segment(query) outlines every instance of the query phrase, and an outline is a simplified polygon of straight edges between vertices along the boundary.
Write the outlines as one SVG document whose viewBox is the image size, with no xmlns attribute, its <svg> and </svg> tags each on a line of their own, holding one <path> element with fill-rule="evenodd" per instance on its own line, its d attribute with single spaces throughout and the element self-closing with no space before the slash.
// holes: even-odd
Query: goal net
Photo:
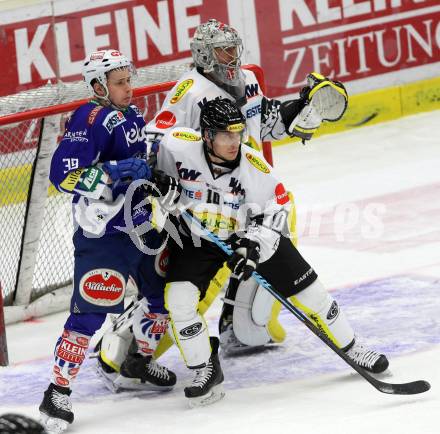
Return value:
<svg viewBox="0 0 440 434">
<path fill-rule="evenodd" d="M 64 131 L 64 124 L 70 113 L 88 98 L 88 90 L 83 82 L 51 84 L 34 90 L 0 98 L 0 248 L 2 259 L 0 263 L 0 284 L 5 306 L 21 306 L 21 312 L 43 296 L 51 295 L 62 289 L 70 297 L 73 268 L 73 256 L 71 210 L 71 196 L 57 192 L 50 184 L 48 177 L 51 156 Z M 159 109 L 167 92 L 179 77 L 190 68 L 189 64 L 157 66 L 138 70 L 134 85 L 134 103 L 142 110 L 146 121 L 151 120 Z M 264 76 L 261 68 L 254 65 L 247 65 L 256 75 L 264 94 L 265 90 Z M 265 155 L 271 163 L 271 143 L 263 145 Z M 39 306 L 38 315 L 44 314 Z M 31 311 L 26 317 L 37 313 Z M 42 305 L 47 307 L 47 301 Z"/>
</svg>

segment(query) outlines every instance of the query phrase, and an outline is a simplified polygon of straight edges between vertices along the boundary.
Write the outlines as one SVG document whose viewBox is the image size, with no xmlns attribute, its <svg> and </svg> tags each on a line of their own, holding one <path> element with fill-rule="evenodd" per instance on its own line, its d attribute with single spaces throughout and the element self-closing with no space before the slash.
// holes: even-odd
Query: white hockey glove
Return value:
<svg viewBox="0 0 440 434">
<path fill-rule="evenodd" d="M 315 131 L 317 130 L 323 121 L 335 122 L 341 118 L 346 110 L 348 102 L 348 96 L 345 88 L 342 83 L 328 79 L 320 74 L 313 72 L 307 76 L 308 85 L 301 90 L 300 95 L 300 100 L 287 101 L 281 104 L 280 111 L 288 134 L 292 136 L 300 137 L 304 144 L 305 140 L 310 140 Z M 299 101 L 304 105 L 298 115 L 291 121 L 292 113 L 297 112 Z"/>
<path fill-rule="evenodd" d="M 227 265 L 237 277 L 239 281 L 245 281 L 249 279 L 254 271 L 255 271 L 259 261 L 260 255 L 260 246 L 258 242 L 245 238 L 241 238 L 235 243 L 236 247 L 234 252 L 227 261 Z"/>
</svg>

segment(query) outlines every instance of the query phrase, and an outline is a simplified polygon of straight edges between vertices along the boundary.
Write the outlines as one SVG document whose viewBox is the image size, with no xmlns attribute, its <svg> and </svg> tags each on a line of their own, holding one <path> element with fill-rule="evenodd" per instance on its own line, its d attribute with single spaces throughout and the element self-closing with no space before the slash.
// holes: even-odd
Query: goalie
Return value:
<svg viewBox="0 0 440 434">
<path fill-rule="evenodd" d="M 200 111 L 209 100 L 227 98 L 235 102 L 246 119 L 248 132 L 247 145 L 259 149 L 263 141 L 279 140 L 289 136 L 298 137 L 305 142 L 311 138 L 323 120 L 336 121 L 343 115 L 347 106 L 347 95 L 343 86 L 316 73 L 310 74 L 307 78 L 308 85 L 302 90 L 299 98 L 284 102 L 268 98 L 262 94 L 254 73 L 240 68 L 243 46 L 240 36 L 233 28 L 212 18 L 196 29 L 191 45 L 194 68 L 182 76 L 167 96 L 160 111 L 147 126 L 147 132 L 150 142 L 159 142 L 162 136 L 175 127 L 190 127 L 198 131 L 200 127 Z M 254 347 L 260 347 L 272 342 L 282 342 L 286 334 L 277 319 L 281 305 L 252 279 L 239 283 L 233 274 L 229 280 L 219 327 L 222 349 L 229 355 Z M 111 331 L 104 337 L 101 353 L 101 371 L 107 374 L 119 369 L 131 340 L 130 321 L 121 320 L 119 332 Z M 218 273 L 207 292 L 201 309 L 206 309 L 221 287 L 228 283 L 229 272 L 223 270 Z M 292 205 L 288 219 L 292 242 L 296 243 L 296 216 L 293 197 L 289 192 Z M 157 358 L 171 343 L 171 339 L 162 341 L 156 353 Z"/>
</svg>

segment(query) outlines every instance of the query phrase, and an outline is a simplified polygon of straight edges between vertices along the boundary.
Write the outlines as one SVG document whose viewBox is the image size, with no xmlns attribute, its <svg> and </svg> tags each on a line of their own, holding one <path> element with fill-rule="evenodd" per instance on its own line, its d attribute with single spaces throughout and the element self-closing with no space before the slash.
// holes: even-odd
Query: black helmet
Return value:
<svg viewBox="0 0 440 434">
<path fill-rule="evenodd" d="M 209 101 L 202 107 L 200 115 L 200 125 L 202 136 L 203 137 L 206 130 L 208 131 L 212 141 L 216 131 L 243 132 L 245 129 L 245 119 L 239 108 L 234 103 L 228 99 L 215 99 L 210 101 Z"/>
<path fill-rule="evenodd" d="M 32 419 L 23 415 L 9 413 L 4 415 L 0 416 L 0 434 L 43 434 L 47 432 L 44 429 L 39 423 Z"/>
</svg>

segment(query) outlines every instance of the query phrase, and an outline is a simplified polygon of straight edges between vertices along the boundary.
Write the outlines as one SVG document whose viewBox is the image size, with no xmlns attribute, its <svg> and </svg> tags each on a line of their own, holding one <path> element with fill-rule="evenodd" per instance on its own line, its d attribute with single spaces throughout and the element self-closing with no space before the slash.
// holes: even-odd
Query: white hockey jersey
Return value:
<svg viewBox="0 0 440 434">
<path fill-rule="evenodd" d="M 189 127 L 196 130 L 200 129 L 200 110 L 206 102 L 218 98 L 227 98 L 236 101 L 232 95 L 206 78 L 195 68 L 183 75 L 173 88 L 169 91 L 161 109 L 154 118 L 147 126 L 147 132 L 155 134 L 166 134 L 171 128 L 180 127 Z M 262 93 L 258 82 L 253 72 L 249 70 L 243 70 L 245 85 L 245 104 L 240 108 L 245 117 L 249 136 L 249 144 L 256 149 L 261 149 L 261 142 L 281 139 L 286 137 L 285 127 L 279 114 L 280 101 L 266 98 Z"/>
<path fill-rule="evenodd" d="M 290 208 L 290 202 L 288 194 L 261 153 L 246 145 L 242 145 L 240 164 L 232 170 L 213 165 L 209 165 L 199 133 L 189 128 L 172 129 L 162 140 L 158 153 L 157 168 L 178 180 L 182 187 L 179 203 L 179 207 L 188 209 L 202 221 L 208 229 L 214 232 L 222 239 L 227 239 L 235 232 L 246 230 L 246 236 L 259 242 L 261 250 L 261 262 L 266 260 L 275 252 L 281 233 L 285 232 L 287 216 Z M 195 226 L 191 226 L 191 220 L 183 218 L 187 228 L 191 229 L 192 234 L 205 238 Z"/>
</svg>

